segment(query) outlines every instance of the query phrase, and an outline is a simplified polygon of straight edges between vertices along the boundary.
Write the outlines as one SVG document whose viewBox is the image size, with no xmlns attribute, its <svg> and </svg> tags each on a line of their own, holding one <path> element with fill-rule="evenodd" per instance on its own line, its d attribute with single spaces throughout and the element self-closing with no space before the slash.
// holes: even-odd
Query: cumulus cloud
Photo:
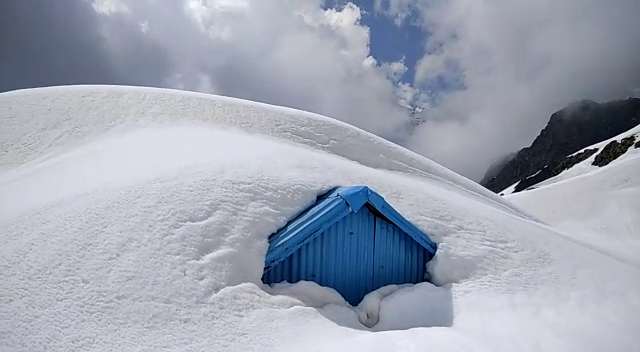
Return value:
<svg viewBox="0 0 640 352">
<path fill-rule="evenodd" d="M 388 78 L 397 83 L 407 71 L 408 69 L 404 62 L 404 56 L 401 60 L 392 62 L 382 63 L 381 68 Z"/>
<path fill-rule="evenodd" d="M 424 89 L 442 88 L 436 92 L 437 104 L 422 115 L 427 121 L 411 138 L 409 146 L 472 178 L 479 179 L 487 166 L 507 153 L 529 144 L 546 123 L 551 113 L 576 100 L 583 99 L 606 100 L 623 98 L 636 94 L 634 88 L 640 86 L 640 31 L 637 16 L 640 11 L 640 2 L 633 0 L 600 1 L 596 0 L 536 1 L 515 0 L 493 1 L 459 0 L 435 1 L 414 1 L 414 8 L 419 9 L 422 23 L 431 36 L 427 38 L 426 53 L 416 66 L 415 85 Z"/>
</svg>

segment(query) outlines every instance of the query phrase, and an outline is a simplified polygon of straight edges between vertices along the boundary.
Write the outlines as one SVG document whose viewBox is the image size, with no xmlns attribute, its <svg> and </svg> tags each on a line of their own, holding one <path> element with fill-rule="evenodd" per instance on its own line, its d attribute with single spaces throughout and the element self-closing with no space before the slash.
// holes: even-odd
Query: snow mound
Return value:
<svg viewBox="0 0 640 352">
<path fill-rule="evenodd" d="M 318 115 L 228 98 L 145 88 L 79 86 L 18 91 L 0 94 L 0 243 L 0 345 L 3 351 L 76 350 L 361 350 L 374 351 L 422 349 L 445 350 L 633 350 L 640 321 L 639 269 L 575 242 L 528 217 L 507 202 L 467 180 L 426 159 L 358 129 Z M 266 287 L 260 282 L 268 236 L 331 187 L 367 183 L 441 245 L 429 269 L 439 287 L 428 283 L 379 289 L 359 307 L 350 307 L 335 291 L 310 283 Z"/>
<path fill-rule="evenodd" d="M 507 199 L 546 222 L 561 230 L 575 240 L 598 249 L 629 263 L 640 266 L 640 178 L 640 149 L 632 147 L 605 167 L 599 167 L 591 164 L 598 153 L 558 175 L 536 185 L 535 189 L 508 195 Z M 597 148 L 599 153 L 608 143 L 614 140 L 620 141 L 623 137 L 634 136 L 640 141 L 640 125 L 630 130 L 608 140 L 590 146 L 584 149 Z"/>
<path fill-rule="evenodd" d="M 27 161 L 89 142 L 95 137 L 109 132 L 117 134 L 127 130 L 154 125 L 188 123 L 205 124 L 229 128 L 237 128 L 245 131 L 282 139 L 332 153 L 358 162 L 364 165 L 432 178 L 458 186 L 461 190 L 492 199 L 499 205 L 518 212 L 485 188 L 427 159 L 376 136 L 342 122 L 312 113 L 233 98 L 166 89 L 116 86 L 64 86 L 21 90 L 0 94 L 0 121 L 3 127 L 0 131 L 0 170 Z"/>
</svg>

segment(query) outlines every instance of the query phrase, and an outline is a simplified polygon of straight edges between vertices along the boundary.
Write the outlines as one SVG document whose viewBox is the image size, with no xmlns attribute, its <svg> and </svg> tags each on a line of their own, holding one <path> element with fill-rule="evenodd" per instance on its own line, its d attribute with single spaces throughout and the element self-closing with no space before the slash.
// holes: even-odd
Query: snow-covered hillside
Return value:
<svg viewBox="0 0 640 352">
<path fill-rule="evenodd" d="M 629 147 L 626 152 L 603 167 L 593 165 L 594 160 L 610 142 L 633 136 L 640 141 L 640 125 L 613 138 L 583 149 L 598 149 L 593 155 L 556 176 L 534 185 L 533 189 L 507 195 L 507 199 L 556 228 L 562 231 L 575 240 L 597 248 L 620 259 L 640 266 L 640 178 L 640 149 L 633 146 Z M 513 189 L 514 185 L 505 191 L 509 194 Z"/>
<path fill-rule="evenodd" d="M 0 345 L 2 351 L 143 350 L 199 351 L 204 350 L 330 350 L 537 351 L 541 350 L 624 351 L 638 350 L 637 332 L 640 327 L 640 269 L 580 244 L 529 217 L 496 195 L 428 160 L 351 126 L 314 114 L 216 96 L 146 88 L 81 86 L 18 91 L 0 94 Z M 428 267 L 436 283 L 384 288 L 370 294 L 360 307 L 351 307 L 334 291 L 309 283 L 265 287 L 260 281 L 268 236 L 333 185 L 368 184 L 440 244 L 437 256 Z M 359 322 L 364 312 L 378 315 L 379 323 L 369 329 Z"/>
</svg>

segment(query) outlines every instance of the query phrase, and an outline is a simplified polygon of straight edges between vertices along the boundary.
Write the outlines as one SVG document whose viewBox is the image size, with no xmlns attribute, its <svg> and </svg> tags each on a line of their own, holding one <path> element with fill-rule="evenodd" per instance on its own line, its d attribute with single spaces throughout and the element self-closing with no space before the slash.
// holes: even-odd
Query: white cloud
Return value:
<svg viewBox="0 0 640 352">
<path fill-rule="evenodd" d="M 129 9 L 122 0 L 93 0 L 92 5 L 95 11 L 101 14 L 108 15 L 119 13 L 128 13 Z"/>
<path fill-rule="evenodd" d="M 637 16 L 640 11 L 640 2 L 636 0 L 601 1 L 597 0 L 540 0 L 536 1 L 520 0 L 478 1 L 474 0 L 450 0 L 446 1 L 425 1 L 418 4 L 426 31 L 431 34 L 427 39 L 427 52 L 416 67 L 416 85 L 431 88 L 447 81 L 462 79 L 465 88 L 439 97 L 439 105 L 425 113 L 428 123 L 415 134 L 409 146 L 476 180 L 492 161 L 531 142 L 545 124 L 551 113 L 576 100 L 583 99 L 606 100 L 620 98 L 633 94 L 632 89 L 640 84 L 640 33 Z"/>
<path fill-rule="evenodd" d="M 335 29 L 336 28 L 348 28 L 352 26 L 360 24 L 361 14 L 360 9 L 352 3 L 348 3 L 340 10 L 334 8 L 330 8 L 324 11 L 324 16 L 328 24 Z"/>
<path fill-rule="evenodd" d="M 165 3 L 161 6 L 151 0 L 129 0 L 125 2 L 129 13 L 125 16 L 104 16 L 103 31 L 109 44 L 121 42 L 116 38 L 128 35 L 121 32 L 120 20 L 146 24 L 145 38 L 163 50 L 172 66 L 171 72 L 160 81 L 177 88 L 211 92 L 299 108 L 334 117 L 387 137 L 395 138 L 399 126 L 403 126 L 408 118 L 407 109 L 398 104 L 397 88 L 393 79 L 386 77 L 390 70 L 403 71 L 398 62 L 380 66 L 369 52 L 369 29 L 360 23 L 361 10 L 351 2 L 338 9 L 324 9 L 322 0 L 279 0 L 266 2 L 261 0 L 234 1 L 226 0 L 189 0 Z M 118 52 L 118 45 L 113 44 L 113 53 Z"/>
<path fill-rule="evenodd" d="M 422 84 L 436 79 L 439 77 L 451 77 L 456 75 L 456 72 L 451 69 L 451 65 L 452 59 L 447 56 L 447 54 L 441 53 L 435 53 L 426 55 L 420 59 L 416 65 L 416 71 L 415 82 Z"/>
<path fill-rule="evenodd" d="M 409 17 L 414 10 L 415 0 L 374 0 L 374 11 L 385 14 L 389 16 L 394 20 L 395 24 L 399 26 L 403 24 L 405 20 Z"/>
<path fill-rule="evenodd" d="M 397 83 L 407 71 L 408 69 L 404 62 L 405 58 L 403 57 L 402 59 L 394 62 L 389 62 L 381 64 L 381 69 L 385 72 L 388 78 Z"/>
<path fill-rule="evenodd" d="M 149 29 L 149 25 L 148 21 L 144 21 L 140 23 L 139 22 L 140 29 L 142 33 L 147 33 Z"/>
<path fill-rule="evenodd" d="M 214 40 L 218 39 L 228 41 L 232 39 L 233 23 L 245 19 L 250 9 L 248 2 L 240 0 L 186 0 L 184 6 L 184 10 L 187 16 L 191 18 L 196 24 Z"/>
</svg>

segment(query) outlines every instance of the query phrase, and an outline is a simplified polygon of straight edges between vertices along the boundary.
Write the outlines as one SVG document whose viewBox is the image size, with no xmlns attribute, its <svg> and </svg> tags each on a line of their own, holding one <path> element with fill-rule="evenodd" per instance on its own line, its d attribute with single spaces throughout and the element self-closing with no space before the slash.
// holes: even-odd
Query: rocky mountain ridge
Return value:
<svg viewBox="0 0 640 352">
<path fill-rule="evenodd" d="M 552 177 L 568 167 L 589 157 L 595 152 L 572 156 L 570 155 L 593 144 L 606 140 L 626 131 L 640 124 L 640 98 L 630 98 L 626 99 L 602 103 L 585 100 L 574 103 L 563 109 L 552 114 L 547 126 L 543 129 L 530 146 L 522 149 L 511 159 L 498 169 L 494 168 L 487 173 L 480 183 L 494 192 L 499 192 L 517 182 L 521 182 L 520 190 L 535 179 L 538 183 L 546 177 Z"/>
</svg>

